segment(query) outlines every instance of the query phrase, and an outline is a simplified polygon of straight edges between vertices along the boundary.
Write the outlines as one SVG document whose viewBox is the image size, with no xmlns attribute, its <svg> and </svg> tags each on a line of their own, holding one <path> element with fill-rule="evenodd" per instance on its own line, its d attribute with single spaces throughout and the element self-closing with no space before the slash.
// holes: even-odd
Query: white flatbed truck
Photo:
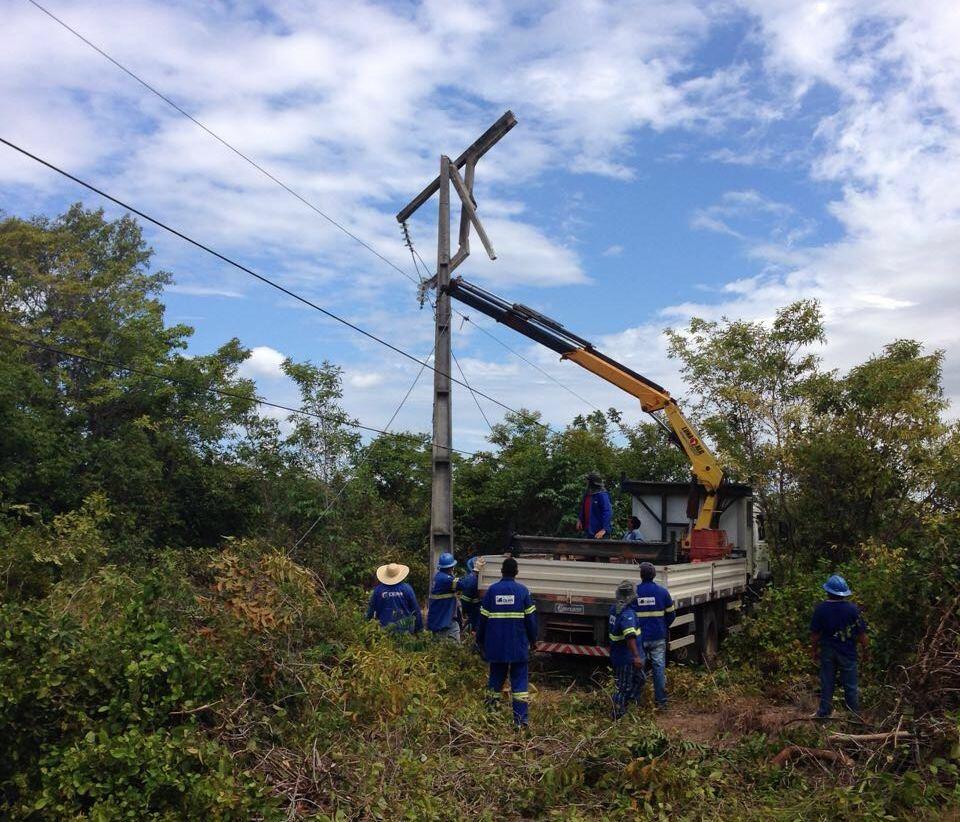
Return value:
<svg viewBox="0 0 960 822">
<path fill-rule="evenodd" d="M 647 558 L 659 567 L 658 582 L 671 590 L 679 612 L 671 628 L 669 646 L 674 656 L 694 656 L 709 662 L 716 656 L 722 636 L 732 628 L 749 586 L 763 577 L 763 563 L 755 542 L 751 492 L 746 486 L 736 487 L 667 389 L 597 349 L 591 342 L 528 306 L 509 302 L 457 276 L 443 288 L 448 295 L 527 337 L 633 396 L 690 461 L 692 486 L 681 485 L 679 497 L 670 490 L 655 492 L 663 483 L 632 483 L 633 513 L 641 519 L 646 543 L 522 536 L 515 536 L 508 551 L 519 558 L 519 578 L 532 592 L 539 615 L 539 650 L 597 656 L 607 655 L 606 628 L 608 612 L 618 582 L 624 579 L 639 580 L 639 562 Z M 480 580 L 481 591 L 499 578 L 499 557 L 490 557 Z"/>
<path fill-rule="evenodd" d="M 737 626 L 744 600 L 767 577 L 764 544 L 759 540 L 752 499 L 746 486 L 739 487 L 722 514 L 720 526 L 726 530 L 734 547 L 732 558 L 698 562 L 657 561 L 676 555 L 677 540 L 651 539 L 644 543 L 610 540 L 569 539 L 515 536 L 509 553 L 516 556 L 519 567 L 518 580 L 530 590 L 537 608 L 539 628 L 536 650 L 558 654 L 599 657 L 608 656 L 607 619 L 618 583 L 625 578 L 639 583 L 639 563 L 647 558 L 657 567 L 656 581 L 670 591 L 678 611 L 670 630 L 669 647 L 673 659 L 714 662 L 723 637 Z M 680 526 L 680 509 L 686 506 L 686 486 L 681 483 L 648 483 L 625 481 L 621 485 L 633 495 L 633 510 L 641 521 L 641 532 L 651 537 L 669 536 L 673 525 Z M 481 593 L 500 578 L 500 567 L 506 554 L 488 555 L 478 577 Z"/>
</svg>

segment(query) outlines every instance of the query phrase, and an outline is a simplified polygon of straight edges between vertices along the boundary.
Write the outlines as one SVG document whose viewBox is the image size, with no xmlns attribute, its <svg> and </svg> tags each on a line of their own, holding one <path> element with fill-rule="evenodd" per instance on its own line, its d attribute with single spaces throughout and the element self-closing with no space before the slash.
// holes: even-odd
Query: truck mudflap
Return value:
<svg viewBox="0 0 960 822">
<path fill-rule="evenodd" d="M 609 649 L 603 646 L 587 645 L 553 642 L 538 641 L 535 645 L 535 650 L 544 652 L 569 654 L 596 657 L 609 657 Z"/>
</svg>

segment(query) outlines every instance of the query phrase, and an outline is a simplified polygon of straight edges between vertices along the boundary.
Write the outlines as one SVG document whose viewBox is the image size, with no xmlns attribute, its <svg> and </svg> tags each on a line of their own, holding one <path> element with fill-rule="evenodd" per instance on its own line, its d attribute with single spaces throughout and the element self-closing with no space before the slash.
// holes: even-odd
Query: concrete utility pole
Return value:
<svg viewBox="0 0 960 822">
<path fill-rule="evenodd" d="M 452 272 L 469 256 L 469 232 L 472 225 L 491 260 L 497 258 L 477 214 L 473 190 L 476 162 L 518 122 L 509 110 L 454 161 L 445 155 L 440 156 L 440 175 L 396 215 L 402 225 L 439 190 L 437 272 L 424 286 L 436 288 L 432 470 L 431 521 L 429 568 L 434 569 L 442 552 L 454 552 L 452 486 L 452 429 L 450 299 L 447 289 Z M 450 242 L 450 190 L 451 182 L 461 202 L 458 252 L 451 258 Z M 458 173 L 464 167 L 463 179 Z"/>
</svg>

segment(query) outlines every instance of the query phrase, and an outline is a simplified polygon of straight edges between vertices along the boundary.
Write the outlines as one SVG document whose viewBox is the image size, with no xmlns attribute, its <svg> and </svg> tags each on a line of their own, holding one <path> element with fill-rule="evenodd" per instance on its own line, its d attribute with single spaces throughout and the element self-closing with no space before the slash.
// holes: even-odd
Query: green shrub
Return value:
<svg viewBox="0 0 960 822">
<path fill-rule="evenodd" d="M 227 750 L 199 734 L 190 725 L 144 733 L 135 727 L 113 736 L 104 730 L 92 731 L 71 744 L 53 748 L 40 762 L 41 782 L 39 790 L 21 802 L 18 811 L 25 816 L 36 810 L 40 815 L 61 818 L 85 816 L 97 820 L 126 819 L 185 819 L 244 820 L 256 816 L 280 818 L 275 802 L 269 797 L 261 780 L 237 770 Z"/>
</svg>

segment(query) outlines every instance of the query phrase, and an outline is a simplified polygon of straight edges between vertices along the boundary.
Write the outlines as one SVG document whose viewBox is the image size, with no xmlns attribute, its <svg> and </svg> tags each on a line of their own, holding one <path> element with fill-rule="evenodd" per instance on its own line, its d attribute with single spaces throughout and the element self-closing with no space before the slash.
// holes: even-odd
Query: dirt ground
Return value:
<svg viewBox="0 0 960 822">
<path fill-rule="evenodd" d="M 776 734 L 789 725 L 807 722 L 816 707 L 814 694 L 795 704 L 776 703 L 761 696 L 735 696 L 718 705 L 705 705 L 686 700 L 674 690 L 670 710 L 654 714 L 656 723 L 668 734 L 691 742 L 719 747 L 733 746 L 742 736 L 752 733 Z M 537 700 L 543 702 L 561 700 L 573 690 L 586 691 L 609 690 L 608 667 L 605 661 L 557 659 L 541 656 L 532 665 L 533 672 L 531 688 L 538 691 Z M 653 713 L 648 685 L 645 704 L 639 710 Z"/>
<path fill-rule="evenodd" d="M 789 724 L 808 721 L 811 710 L 802 706 L 788 706 L 771 704 L 759 697 L 740 697 L 718 708 L 708 708 L 680 703 L 673 706 L 665 713 L 656 715 L 655 722 L 668 734 L 675 735 L 692 742 L 722 747 L 735 744 L 744 734 L 755 733 L 776 734 Z"/>
</svg>

